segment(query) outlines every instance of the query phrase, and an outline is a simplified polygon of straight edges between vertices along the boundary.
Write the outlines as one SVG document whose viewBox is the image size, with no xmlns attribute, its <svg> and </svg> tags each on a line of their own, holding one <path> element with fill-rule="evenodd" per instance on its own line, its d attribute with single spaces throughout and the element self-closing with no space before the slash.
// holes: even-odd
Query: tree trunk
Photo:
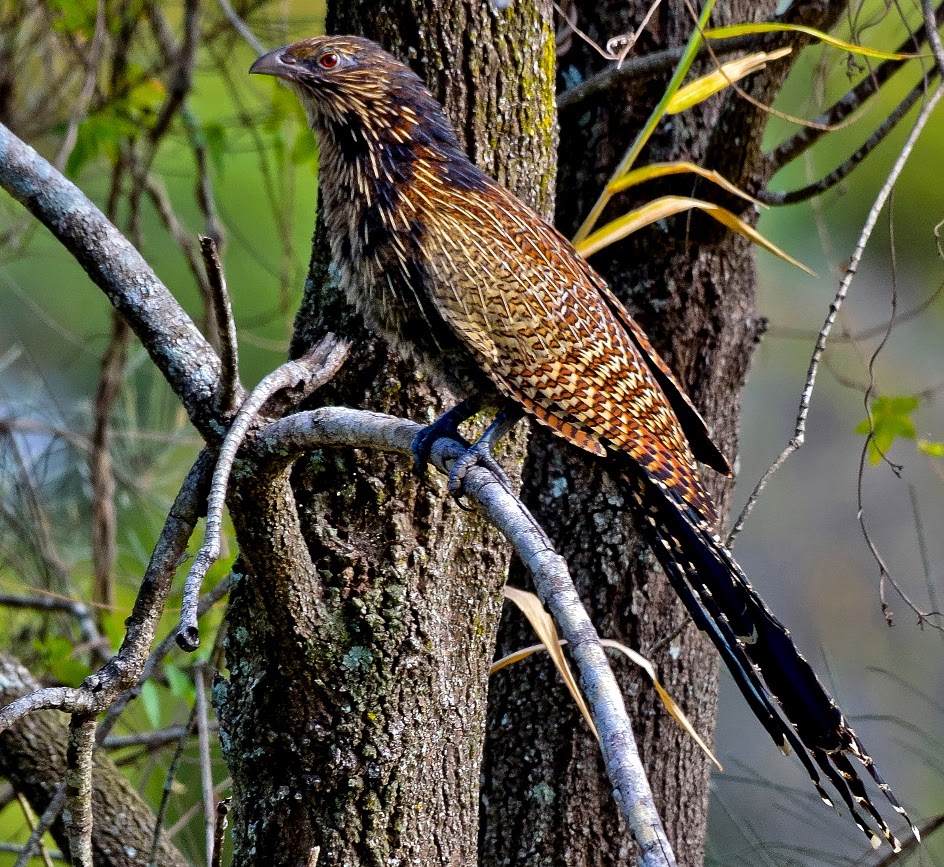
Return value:
<svg viewBox="0 0 944 867">
<path fill-rule="evenodd" d="M 470 865 L 476 863 L 480 760 L 484 736 L 487 670 L 492 655 L 509 555 L 499 536 L 450 502 L 440 478 L 416 479 L 407 462 L 380 455 L 326 450 L 311 455 L 304 465 L 267 475 L 254 467 L 237 468 L 229 502 L 243 556 L 243 570 L 232 590 L 227 642 L 228 682 L 217 684 L 215 699 L 221 723 L 221 743 L 233 777 L 235 865 L 307 865 L 320 846 L 318 865 Z M 552 204 L 554 173 L 554 61 L 548 4 L 515 3 L 514 12 L 498 13 L 488 4 L 438 0 L 376 4 L 363 2 L 329 4 L 329 31 L 365 33 L 411 63 L 443 100 L 475 160 L 545 213 Z M 323 227 L 318 224 L 310 273 L 292 350 L 297 356 L 327 330 L 351 335 L 355 349 L 341 374 L 317 397 L 319 402 L 360 406 L 429 421 L 453 398 L 438 394 L 364 330 L 333 282 Z"/>
<path fill-rule="evenodd" d="M 492 683 L 484 774 L 481 864 L 494 865 L 609 865 L 634 863 L 634 852 L 613 803 L 597 747 L 548 661 L 539 657 L 504 670 Z M 763 329 L 754 309 L 755 271 L 751 252 L 742 238 L 707 225 L 703 219 L 681 217 L 638 233 L 593 257 L 592 261 L 637 318 L 704 414 L 716 442 L 734 466 L 741 393 L 752 349 Z M 535 429 L 523 474 L 523 497 L 567 561 L 600 633 L 647 654 L 689 618 L 649 551 L 641 545 L 625 507 L 625 493 L 591 460 Z M 672 69 L 634 79 L 562 111 L 556 220 L 563 233 L 572 236 L 664 90 Z M 613 658 L 657 803 L 680 866 L 702 863 L 708 806 L 710 762 L 666 713 L 645 676 L 622 659 Z M 735 96 L 719 96 L 663 124 L 636 164 L 684 159 L 717 169 L 745 187 L 759 180 L 759 144 L 765 116 Z M 674 638 L 650 654 L 664 684 L 705 739 L 712 740 L 717 700 L 717 656 L 706 637 L 689 624 Z M 577 26 L 600 44 L 617 35 L 632 32 L 651 7 L 650 0 L 576 2 Z M 635 49 L 634 56 L 686 43 L 694 24 L 683 2 L 663 2 Z M 575 34 L 557 63 L 561 90 L 609 65 Z M 635 205 L 667 193 L 694 195 L 691 182 L 644 186 L 609 209 L 600 224 Z M 717 4 L 712 23 L 734 23 L 772 15 L 775 3 L 732 2 Z M 510 611 L 502 623 L 498 649 L 503 654 L 535 641 L 532 632 Z M 705 468 L 702 475 L 723 514 L 727 509 L 732 483 Z M 751 92 L 765 99 L 780 83 L 761 80 Z M 521 566 L 513 568 L 510 584 L 527 584 Z"/>
</svg>

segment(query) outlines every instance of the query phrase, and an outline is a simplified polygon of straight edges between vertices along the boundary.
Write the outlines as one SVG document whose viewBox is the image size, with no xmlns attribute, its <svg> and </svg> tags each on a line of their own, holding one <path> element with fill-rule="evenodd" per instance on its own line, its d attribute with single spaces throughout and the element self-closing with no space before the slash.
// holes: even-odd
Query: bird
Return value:
<svg viewBox="0 0 944 867">
<path fill-rule="evenodd" d="M 601 461 L 626 490 L 637 524 L 697 626 L 709 636 L 756 717 L 784 753 L 796 752 L 824 803 L 834 806 L 821 778 L 832 785 L 873 847 L 882 845 L 874 825 L 896 852 L 902 846 L 869 794 L 862 768 L 918 839 L 919 835 L 855 732 L 779 620 L 759 596 L 721 537 L 718 512 L 700 477 L 698 463 L 730 476 L 728 461 L 709 436 L 708 427 L 671 370 L 600 275 L 555 228 L 470 161 L 444 111 L 416 73 L 372 41 L 355 36 L 319 36 L 263 53 L 248 71 L 278 77 L 298 95 L 319 145 L 319 187 L 333 261 L 346 295 L 368 325 L 460 401 L 417 435 L 412 447 L 417 467 L 423 469 L 436 438 L 453 438 L 468 448 L 450 470 L 449 489 L 458 497 L 467 468 L 480 463 L 502 474 L 491 450 L 524 415 Z M 483 410 L 495 413 L 484 434 L 471 446 L 458 432 L 462 423 Z"/>
</svg>

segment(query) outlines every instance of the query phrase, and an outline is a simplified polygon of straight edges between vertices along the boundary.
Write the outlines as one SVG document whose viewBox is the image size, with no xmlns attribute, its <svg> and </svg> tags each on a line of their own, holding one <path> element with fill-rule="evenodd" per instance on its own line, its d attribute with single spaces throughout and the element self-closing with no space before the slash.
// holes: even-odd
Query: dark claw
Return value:
<svg viewBox="0 0 944 867">
<path fill-rule="evenodd" d="M 433 443 L 438 439 L 443 437 L 454 440 L 465 448 L 469 448 L 469 443 L 458 432 L 458 426 L 473 416 L 481 408 L 482 398 L 477 392 L 443 414 L 430 425 L 422 429 L 414 438 L 411 448 L 414 458 L 414 471 L 419 477 L 423 477 L 428 464 Z"/>
</svg>

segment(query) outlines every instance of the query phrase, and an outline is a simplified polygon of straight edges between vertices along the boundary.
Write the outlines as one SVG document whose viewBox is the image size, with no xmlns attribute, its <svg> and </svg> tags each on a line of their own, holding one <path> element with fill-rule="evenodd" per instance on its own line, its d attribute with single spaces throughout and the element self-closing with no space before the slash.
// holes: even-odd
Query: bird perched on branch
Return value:
<svg viewBox="0 0 944 867">
<path fill-rule="evenodd" d="M 871 843 L 880 845 L 870 820 L 897 851 L 900 844 L 871 800 L 857 766 L 863 766 L 896 812 L 905 815 L 860 741 L 784 628 L 757 594 L 719 536 L 717 512 L 700 479 L 696 460 L 729 474 L 728 463 L 709 437 L 705 423 L 671 372 L 606 283 L 554 228 L 469 161 L 442 109 L 417 76 L 374 43 L 356 37 L 318 37 L 269 52 L 256 61 L 249 72 L 278 76 L 295 90 L 320 141 L 319 181 L 333 257 L 345 292 L 370 324 L 401 352 L 464 400 L 417 436 L 413 451 L 421 468 L 436 437 L 460 439 L 457 426 L 485 407 L 497 409 L 496 420 L 453 468 L 449 487 L 457 494 L 467 468 L 478 461 L 498 470 L 490 451 L 495 442 L 526 413 L 574 445 L 598 457 L 629 489 L 637 520 L 674 587 L 698 625 L 712 640 L 758 719 L 784 753 L 794 748 L 823 800 L 833 804 L 820 782 L 820 772 L 834 786 Z"/>
</svg>

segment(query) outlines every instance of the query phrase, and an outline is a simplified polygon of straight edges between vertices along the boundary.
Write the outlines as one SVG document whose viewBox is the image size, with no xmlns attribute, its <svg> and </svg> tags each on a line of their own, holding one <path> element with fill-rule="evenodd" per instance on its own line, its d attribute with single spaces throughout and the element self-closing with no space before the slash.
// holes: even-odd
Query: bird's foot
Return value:
<svg viewBox="0 0 944 867">
<path fill-rule="evenodd" d="M 486 430 L 480 439 L 455 461 L 448 475 L 448 490 L 460 507 L 465 508 L 462 501 L 467 473 L 475 466 L 482 466 L 490 471 L 507 492 L 514 495 L 514 491 L 510 480 L 493 454 L 493 449 L 500 439 L 505 436 L 523 416 L 523 410 L 517 405 L 509 405 L 498 414 L 493 422 Z"/>
<path fill-rule="evenodd" d="M 414 438 L 411 447 L 414 460 L 414 472 L 422 479 L 429 461 L 432 447 L 435 441 L 441 438 L 446 438 L 457 442 L 465 448 L 469 448 L 469 442 L 458 433 L 458 426 L 480 410 L 482 398 L 476 394 L 444 413 L 430 425 L 420 430 Z"/>
<path fill-rule="evenodd" d="M 457 442 L 468 450 L 471 446 L 466 439 L 459 434 L 455 427 L 440 426 L 438 420 L 432 424 L 420 430 L 415 436 L 411 445 L 411 449 L 413 456 L 413 468 L 416 475 L 420 478 L 424 477 L 433 444 L 440 438 L 446 438 Z"/>
</svg>

